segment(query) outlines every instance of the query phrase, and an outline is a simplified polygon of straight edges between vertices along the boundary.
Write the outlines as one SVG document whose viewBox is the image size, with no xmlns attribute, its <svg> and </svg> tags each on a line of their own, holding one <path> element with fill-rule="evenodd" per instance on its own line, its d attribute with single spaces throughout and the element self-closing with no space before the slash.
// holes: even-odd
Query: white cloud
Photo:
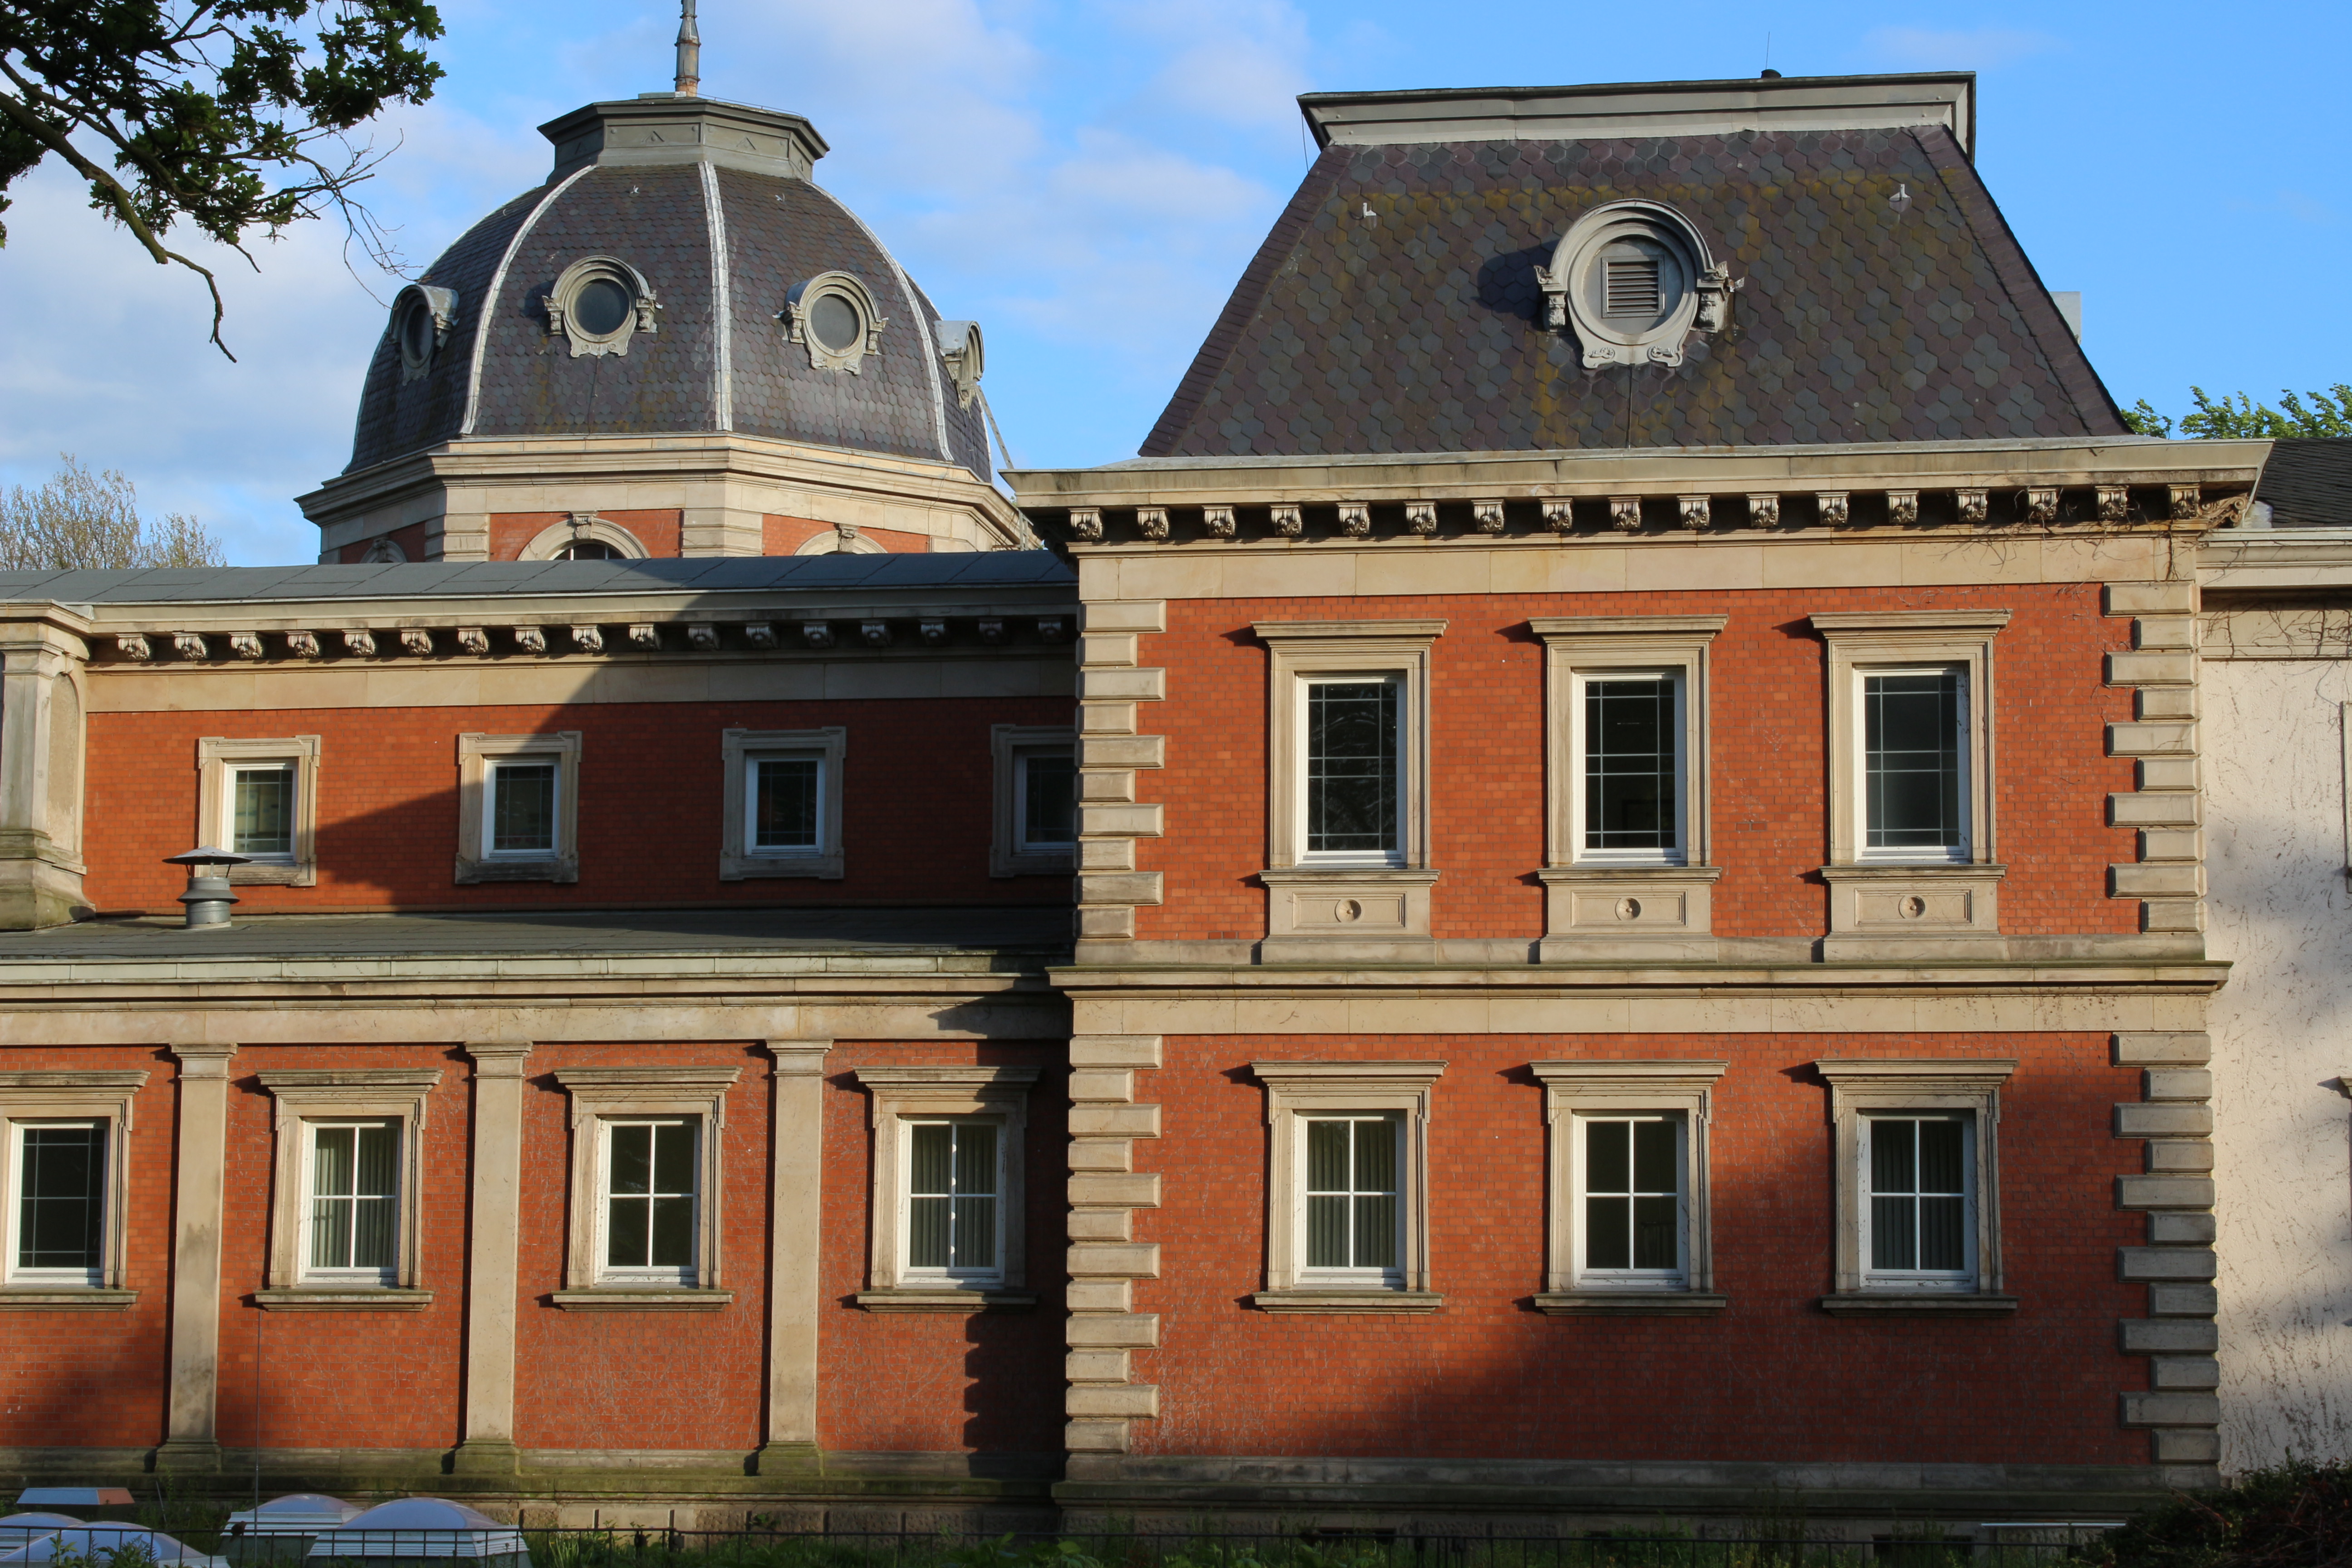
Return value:
<svg viewBox="0 0 2352 1568">
<path fill-rule="evenodd" d="M 1873 29 L 1864 39 L 1864 51 L 1885 64 L 1925 69 L 1987 69 L 2036 55 L 2065 49 L 2064 40 L 2036 30 L 1991 27 L 1966 30 L 1884 26 Z"/>
</svg>

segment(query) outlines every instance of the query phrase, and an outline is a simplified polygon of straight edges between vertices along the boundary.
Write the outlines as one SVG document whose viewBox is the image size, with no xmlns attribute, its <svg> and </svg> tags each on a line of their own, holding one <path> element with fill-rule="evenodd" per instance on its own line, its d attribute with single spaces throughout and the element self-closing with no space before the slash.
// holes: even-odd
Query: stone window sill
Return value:
<svg viewBox="0 0 2352 1568">
<path fill-rule="evenodd" d="M 1423 1315 L 1435 1312 L 1444 1305 L 1444 1297 L 1437 1292 L 1384 1289 L 1288 1289 L 1256 1292 L 1251 1300 L 1261 1310 L 1282 1313 Z"/>
<path fill-rule="evenodd" d="M 2019 1300 L 2015 1296 L 1987 1293 L 1951 1293 L 1877 1291 L 1836 1293 L 1820 1298 L 1819 1305 L 1824 1312 L 1833 1316 L 1866 1318 L 1911 1317 L 2009 1317 L 2018 1310 Z"/>
<path fill-rule="evenodd" d="M 276 1311 L 415 1312 L 429 1307 L 435 1297 L 431 1290 L 358 1286 L 352 1287 L 298 1287 L 268 1289 L 255 1291 L 251 1299 L 261 1310 Z"/>
<path fill-rule="evenodd" d="M 113 1311 L 125 1310 L 136 1302 L 140 1294 L 138 1290 L 81 1287 L 8 1287 L 0 1289 L 0 1310 L 83 1310 Z"/>
<path fill-rule="evenodd" d="M 549 1300 L 559 1309 L 572 1311 L 715 1311 L 731 1304 L 735 1294 L 730 1290 L 650 1287 L 603 1287 L 551 1292 Z"/>
<path fill-rule="evenodd" d="M 873 1312 L 933 1313 L 1013 1312 L 1033 1310 L 1038 1301 L 1034 1292 L 1011 1289 L 964 1289 L 944 1287 L 937 1288 L 898 1288 L 866 1290 L 855 1297 L 856 1305 Z"/>
<path fill-rule="evenodd" d="M 1585 1290 L 1538 1294 L 1533 1299 L 1537 1310 L 1548 1315 L 1578 1317 L 1595 1316 L 1712 1316 L 1726 1310 L 1729 1299 L 1722 1294 L 1684 1291 Z"/>
</svg>

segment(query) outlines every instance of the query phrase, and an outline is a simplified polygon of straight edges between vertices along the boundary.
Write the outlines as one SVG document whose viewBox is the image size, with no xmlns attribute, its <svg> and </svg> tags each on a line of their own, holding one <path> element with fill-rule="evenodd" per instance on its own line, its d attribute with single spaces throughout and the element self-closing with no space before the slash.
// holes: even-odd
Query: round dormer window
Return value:
<svg viewBox="0 0 2352 1568">
<path fill-rule="evenodd" d="M 403 382 L 417 380 L 426 374 L 446 341 L 454 318 L 457 296 L 448 289 L 413 283 L 402 289 L 394 302 L 390 331 L 403 366 Z"/>
<path fill-rule="evenodd" d="M 1680 364 L 1689 334 L 1718 332 L 1727 325 L 1731 294 L 1738 286 L 1726 267 L 1715 262 L 1696 227 L 1680 213 L 1664 204 L 1643 201 L 1613 202 L 1586 214 L 1558 241 L 1549 268 L 1538 268 L 1538 283 L 1548 299 L 1547 324 L 1573 329 L 1587 369 L 1614 364 Z"/>
<path fill-rule="evenodd" d="M 856 305 L 841 294 L 830 293 L 821 297 L 810 310 L 810 328 L 820 343 L 835 353 L 845 353 L 853 347 L 862 334 L 863 324 Z"/>
<path fill-rule="evenodd" d="M 846 271 L 828 271 L 794 285 L 787 293 L 784 309 L 779 314 L 791 342 L 806 346 L 813 368 L 861 374 L 865 356 L 879 353 L 881 337 L 888 323 L 879 313 L 873 297 L 860 279 Z"/>
<path fill-rule="evenodd" d="M 609 337 L 619 331 L 627 321 L 632 302 L 628 290 L 615 279 L 599 277 L 591 280 L 579 291 L 575 306 L 579 324 L 583 332 L 601 337 Z"/>
<path fill-rule="evenodd" d="M 572 357 L 626 354 L 635 333 L 657 331 L 654 312 L 660 309 L 650 284 L 633 266 L 612 257 L 595 256 L 574 262 L 563 271 L 544 297 L 550 334 L 567 339 Z"/>
</svg>

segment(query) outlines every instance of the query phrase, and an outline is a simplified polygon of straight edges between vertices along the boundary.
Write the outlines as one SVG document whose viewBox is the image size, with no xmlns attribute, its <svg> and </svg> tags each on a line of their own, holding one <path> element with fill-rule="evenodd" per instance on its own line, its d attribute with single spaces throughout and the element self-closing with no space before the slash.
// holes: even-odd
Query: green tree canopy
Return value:
<svg viewBox="0 0 2352 1568">
<path fill-rule="evenodd" d="M 92 205 L 127 229 L 159 265 L 180 264 L 204 278 L 213 298 L 212 342 L 228 353 L 219 334 L 225 309 L 212 271 L 163 242 L 180 219 L 247 257 L 249 237 L 277 237 L 289 224 L 337 209 L 380 253 L 373 227 L 350 194 L 381 159 L 345 134 L 393 101 L 423 102 L 443 72 L 417 46 L 442 34 L 440 17 L 426 0 L 8 0 L 0 6 L 0 212 L 9 185 L 53 154 L 88 181 Z"/>
<path fill-rule="evenodd" d="M 2330 389 L 2305 395 L 2282 390 L 2279 409 L 2255 403 L 2244 392 L 2212 399 L 2203 388 L 2192 386 L 2193 409 L 2178 421 L 2178 432 L 2187 438 L 2352 437 L 2352 385 L 2338 383 Z M 2175 420 L 2159 414 L 2143 398 L 2123 415 L 2130 429 L 2141 435 L 2169 437 L 2175 433 Z"/>
<path fill-rule="evenodd" d="M 133 482 L 117 470 L 94 473 L 66 453 L 58 474 L 37 491 L 17 487 L 0 494 L 0 570 L 111 569 L 220 566 L 226 563 L 221 545 L 192 515 L 173 513 L 151 521 L 139 513 Z"/>
</svg>

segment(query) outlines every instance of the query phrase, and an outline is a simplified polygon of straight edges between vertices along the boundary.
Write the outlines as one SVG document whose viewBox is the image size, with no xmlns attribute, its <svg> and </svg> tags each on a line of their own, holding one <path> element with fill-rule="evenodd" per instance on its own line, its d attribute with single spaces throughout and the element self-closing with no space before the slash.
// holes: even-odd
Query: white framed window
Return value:
<svg viewBox="0 0 2352 1568">
<path fill-rule="evenodd" d="M 313 886 L 316 881 L 316 821 L 321 740 L 316 735 L 260 739 L 206 737 L 197 741 L 199 841 L 249 857 L 249 863 L 229 868 L 231 883 Z"/>
<path fill-rule="evenodd" d="M 1426 1312 L 1443 1306 L 1430 1276 L 1428 1129 L 1435 1085 L 1446 1064 L 1423 1061 L 1260 1062 L 1251 1068 L 1265 1089 L 1270 1142 L 1266 1285 L 1253 1302 L 1267 1310 Z"/>
<path fill-rule="evenodd" d="M 1830 666 L 1830 864 L 1987 864 L 1994 858 L 1991 781 L 1993 639 L 2010 617 L 2006 610 L 1958 610 L 1817 614 L 1810 621 L 1824 638 Z"/>
<path fill-rule="evenodd" d="M 459 883 L 512 880 L 578 880 L 577 825 L 581 731 L 562 731 L 540 735 L 461 734 L 458 738 L 460 828 L 456 876 Z"/>
<path fill-rule="evenodd" d="M 1296 1151 L 1302 1166 L 1296 1173 L 1301 1237 L 1298 1279 L 1302 1285 L 1391 1289 L 1402 1288 L 1404 1242 L 1401 1174 L 1403 1130 L 1400 1116 L 1388 1113 L 1300 1114 Z"/>
<path fill-rule="evenodd" d="M 142 1069 L 0 1072 L 0 1308 L 128 1307 L 137 1293 L 122 1289 L 129 1146 L 133 1099 L 149 1076 Z"/>
<path fill-rule="evenodd" d="M 1068 874 L 1075 870 L 1078 795 L 1075 731 L 1067 727 L 1034 727 L 1003 724 L 992 726 L 994 811 L 991 851 L 991 875 Z"/>
<path fill-rule="evenodd" d="M 2012 1060 L 1977 1058 L 1831 1058 L 1814 1064 L 1831 1092 L 1837 1228 L 1834 1290 L 1821 1305 L 1834 1314 L 1937 1310 L 1994 1315 L 2015 1310 L 2016 1300 L 2002 1293 L 1997 1138 L 2000 1089 L 2016 1068 Z"/>
<path fill-rule="evenodd" d="M 564 1288 L 552 1297 L 557 1306 L 571 1310 L 713 1310 L 732 1302 L 722 1272 L 723 1139 L 728 1096 L 741 1070 L 735 1067 L 648 1066 L 562 1068 L 552 1076 L 571 1098 L 572 1184 Z"/>
<path fill-rule="evenodd" d="M 843 771 L 845 756 L 845 728 L 830 727 L 805 731 L 753 731 L 732 729 L 722 731 L 725 825 L 720 868 L 721 880 L 792 877 L 840 879 L 845 872 L 842 838 Z"/>
<path fill-rule="evenodd" d="M 1432 663 L 1443 620 L 1259 623 L 1253 628 L 1269 648 L 1268 865 L 1259 877 L 1269 891 L 1266 957 L 1339 956 L 1342 942 L 1365 958 L 1396 957 L 1425 948 L 1430 940 L 1430 771 Z"/>
<path fill-rule="evenodd" d="M 267 1284 L 256 1301 L 268 1310 L 411 1310 L 428 1306 L 433 1296 L 418 1283 L 422 1133 L 429 1094 L 441 1078 L 441 1068 L 267 1069 L 256 1075 L 274 1102 L 275 1155 Z"/>
<path fill-rule="evenodd" d="M 1974 1289 L 1976 1277 L 1971 1111 L 1932 1113 L 1873 1113 L 1861 1118 L 1861 1182 L 1867 1189 L 1868 1203 L 1861 1212 L 1864 1289 Z"/>
<path fill-rule="evenodd" d="M 1529 625 L 1546 647 L 1547 734 L 1546 867 L 1538 875 L 1547 889 L 1546 959 L 1658 956 L 1712 957 L 1711 889 L 1719 872 L 1711 862 L 1708 763 L 1710 649 L 1726 616 L 1537 617 Z"/>
<path fill-rule="evenodd" d="M 1969 671 L 1962 665 L 1858 667 L 1853 673 L 1860 718 L 1858 858 L 1864 860 L 1966 862 L 1970 859 L 1971 826 L 1969 752 Z"/>
<path fill-rule="evenodd" d="M 697 1283 L 702 1128 L 699 1118 L 677 1116 L 652 1118 L 602 1117 L 596 1126 L 601 1141 L 596 1214 L 595 1271 L 599 1283 L 643 1284 L 688 1288 Z"/>
<path fill-rule="evenodd" d="M 969 1310 L 1025 1307 L 1035 1300 L 1025 1289 L 1025 1131 L 1028 1098 L 1040 1069 L 1024 1065 L 972 1068 L 877 1066 L 857 1069 L 856 1079 L 867 1092 L 875 1144 L 867 1288 L 857 1299 L 868 1310 L 887 1311 Z"/>
<path fill-rule="evenodd" d="M 1550 1126 L 1549 1259 L 1539 1309 L 1555 1315 L 1605 1313 L 1688 1314 L 1721 1310 L 1726 1299 L 1715 1293 L 1712 1277 L 1708 1132 L 1713 1086 L 1727 1067 L 1722 1060 L 1538 1060 L 1530 1068 L 1546 1089 L 1546 1118 Z"/>
</svg>

